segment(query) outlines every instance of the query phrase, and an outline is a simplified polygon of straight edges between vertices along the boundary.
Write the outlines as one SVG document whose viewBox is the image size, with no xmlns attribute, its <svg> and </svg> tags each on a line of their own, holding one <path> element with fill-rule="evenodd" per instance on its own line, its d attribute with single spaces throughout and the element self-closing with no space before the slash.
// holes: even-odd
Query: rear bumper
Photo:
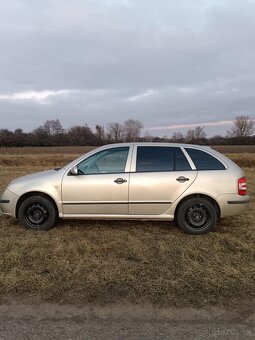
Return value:
<svg viewBox="0 0 255 340">
<path fill-rule="evenodd" d="M 217 197 L 217 201 L 220 207 L 221 211 L 221 217 L 223 217 L 237 215 L 241 214 L 248 210 L 250 201 L 250 197 L 248 196 L 240 196 L 237 194 L 225 194 Z"/>
<path fill-rule="evenodd" d="M 249 204 L 250 202 L 250 200 L 237 200 L 233 201 L 227 201 L 228 204 Z"/>
</svg>

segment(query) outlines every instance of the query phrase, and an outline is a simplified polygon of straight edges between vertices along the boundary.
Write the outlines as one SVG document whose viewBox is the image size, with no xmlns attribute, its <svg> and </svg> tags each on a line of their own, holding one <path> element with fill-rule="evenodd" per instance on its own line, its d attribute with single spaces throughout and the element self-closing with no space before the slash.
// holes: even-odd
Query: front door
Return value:
<svg viewBox="0 0 255 340">
<path fill-rule="evenodd" d="M 105 214 L 109 215 L 113 214 L 128 215 L 128 197 L 129 175 L 128 168 L 130 147 L 123 147 L 114 147 L 100 151 L 86 158 L 77 165 L 78 171 L 78 175 L 71 175 L 70 172 L 66 173 L 63 179 L 62 186 L 62 197 L 63 211 L 65 216 L 70 215 Z"/>
</svg>

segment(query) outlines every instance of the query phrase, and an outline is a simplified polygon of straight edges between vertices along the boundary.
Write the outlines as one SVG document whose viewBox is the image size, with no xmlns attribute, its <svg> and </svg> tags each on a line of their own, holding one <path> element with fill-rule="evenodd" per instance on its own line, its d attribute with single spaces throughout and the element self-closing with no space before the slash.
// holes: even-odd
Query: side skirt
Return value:
<svg viewBox="0 0 255 340">
<path fill-rule="evenodd" d="M 119 215 L 111 214 L 113 215 L 107 214 L 108 215 L 100 214 L 71 214 L 59 214 L 59 217 L 65 219 L 85 219 L 106 220 L 167 220 L 172 221 L 174 220 L 174 216 L 165 214 L 159 215 Z"/>
</svg>

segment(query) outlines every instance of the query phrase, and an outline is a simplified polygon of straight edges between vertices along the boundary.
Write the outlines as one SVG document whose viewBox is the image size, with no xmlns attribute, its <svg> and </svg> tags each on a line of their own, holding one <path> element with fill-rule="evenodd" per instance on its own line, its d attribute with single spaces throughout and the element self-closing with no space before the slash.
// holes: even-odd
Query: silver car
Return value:
<svg viewBox="0 0 255 340">
<path fill-rule="evenodd" d="M 82 156 L 60 169 L 45 171 L 19 178 L 9 183 L 0 200 L 0 212 L 18 219 L 25 227 L 38 230 L 48 230 L 55 224 L 58 218 L 115 219 L 131 219 L 176 220 L 181 228 L 186 232 L 192 234 L 203 234 L 212 230 L 216 223 L 218 218 L 240 214 L 247 210 L 250 199 L 246 192 L 246 179 L 241 168 L 225 156 L 208 147 L 187 144 L 151 143 L 125 143 L 107 145 L 94 150 Z"/>
</svg>

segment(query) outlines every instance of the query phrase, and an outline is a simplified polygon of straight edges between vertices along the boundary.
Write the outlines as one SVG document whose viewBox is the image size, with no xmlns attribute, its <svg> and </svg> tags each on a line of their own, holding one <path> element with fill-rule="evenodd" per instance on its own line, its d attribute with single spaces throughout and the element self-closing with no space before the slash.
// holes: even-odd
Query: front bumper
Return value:
<svg viewBox="0 0 255 340">
<path fill-rule="evenodd" d="M 1 204 L 6 204 L 10 203 L 10 200 L 0 199 L 0 218 L 4 213 L 1 207 Z"/>
<path fill-rule="evenodd" d="M 14 217 L 16 217 L 16 205 L 19 198 L 19 196 L 15 194 L 8 190 L 5 190 L 0 199 L 0 216 L 4 215 L 2 214 L 8 215 Z"/>
<path fill-rule="evenodd" d="M 10 203 L 10 200 L 8 200 L 0 199 L 0 204 L 3 203 Z"/>
</svg>

